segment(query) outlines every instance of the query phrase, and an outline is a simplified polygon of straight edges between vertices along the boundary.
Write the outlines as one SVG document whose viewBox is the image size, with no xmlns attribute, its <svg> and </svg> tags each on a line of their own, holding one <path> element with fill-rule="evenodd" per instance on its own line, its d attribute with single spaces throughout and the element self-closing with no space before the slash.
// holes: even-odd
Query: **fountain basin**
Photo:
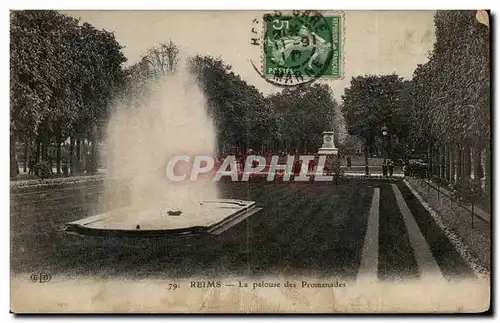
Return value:
<svg viewBox="0 0 500 323">
<path fill-rule="evenodd" d="M 140 210 L 130 207 L 116 209 L 109 212 L 88 217 L 75 221 L 66 224 L 65 232 L 91 236 L 156 236 L 202 234 L 219 234 L 261 210 L 261 208 L 256 207 L 254 201 L 247 201 L 231 199 L 221 199 L 197 202 L 193 202 L 189 207 L 170 210 L 171 209 L 154 207 Z"/>
</svg>

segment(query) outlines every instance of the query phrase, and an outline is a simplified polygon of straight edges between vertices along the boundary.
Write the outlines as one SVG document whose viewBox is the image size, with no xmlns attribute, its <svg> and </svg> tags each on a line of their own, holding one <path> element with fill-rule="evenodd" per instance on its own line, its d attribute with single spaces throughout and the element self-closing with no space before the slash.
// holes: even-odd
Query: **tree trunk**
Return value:
<svg viewBox="0 0 500 323">
<path fill-rule="evenodd" d="M 79 175 L 80 173 L 81 175 L 81 142 L 80 138 L 76 138 L 76 154 L 75 169 L 75 173 Z"/>
<path fill-rule="evenodd" d="M 435 149 L 435 156 L 436 154 L 435 163 L 435 175 L 436 177 L 440 177 L 440 167 L 441 165 L 440 160 L 441 162 L 440 146 L 437 146 Z"/>
<path fill-rule="evenodd" d="M 47 130 L 46 132 L 45 130 L 42 136 L 42 160 L 44 161 L 48 161 L 49 157 L 48 159 L 49 138 Z"/>
<path fill-rule="evenodd" d="M 464 150 L 464 174 L 463 174 L 466 180 L 470 180 L 471 178 L 471 149 L 470 145 L 466 145 L 465 149 Z"/>
<path fill-rule="evenodd" d="M 56 174 L 58 174 L 58 176 L 61 172 L 61 138 L 60 134 L 59 134 L 56 140 L 57 140 L 57 144 L 56 161 Z"/>
<path fill-rule="evenodd" d="M 456 158 L 457 164 L 456 162 L 457 180 L 459 182 L 461 182 L 463 177 L 462 174 L 463 167 L 462 166 L 462 150 L 460 146 L 460 145 L 457 144 L 456 154 Z"/>
<path fill-rule="evenodd" d="M 80 138 L 76 138 L 76 160 L 80 161 L 81 159 L 81 142 Z"/>
<path fill-rule="evenodd" d="M 432 164 L 431 177 L 435 176 L 436 164 L 436 151 L 434 145 L 431 148 L 431 157 L 432 155 L 431 161 L 432 159 Z"/>
<path fill-rule="evenodd" d="M 40 157 L 40 161 L 45 161 L 46 159 L 46 145 L 44 137 L 42 135 L 40 142 L 40 149 L 41 153 Z"/>
<path fill-rule="evenodd" d="M 454 145 L 452 143 L 449 147 L 450 153 L 450 181 L 453 182 L 455 181 L 456 160 L 456 149 L 454 149 Z"/>
<path fill-rule="evenodd" d="M 491 199 L 491 174 L 492 176 L 491 167 L 491 146 L 489 142 L 488 142 L 486 146 L 486 151 L 485 170 L 485 177 L 486 175 L 485 188 L 486 193 Z"/>
<path fill-rule="evenodd" d="M 450 181 L 450 146 L 447 144 L 444 149 L 445 149 L 445 163 L 444 161 L 445 167 L 445 176 L 444 176 L 447 181 Z"/>
<path fill-rule="evenodd" d="M 23 172 L 26 173 L 27 171 L 27 164 L 29 160 L 29 140 L 26 136 L 25 138 L 24 147 L 24 155 L 23 168 Z"/>
<path fill-rule="evenodd" d="M 474 181 L 478 183 L 479 183 L 482 177 L 481 160 L 481 147 L 478 143 L 473 149 L 473 162 L 474 168 L 473 166 L 474 177 Z"/>
<path fill-rule="evenodd" d="M 69 157 L 70 174 L 73 175 L 75 172 L 75 162 L 74 153 L 75 139 L 72 135 L 70 138 Z"/>
<path fill-rule="evenodd" d="M 15 180 L 17 177 L 17 171 L 16 154 L 15 139 L 13 135 L 11 133 L 10 138 L 10 178 L 11 180 Z"/>
<path fill-rule="evenodd" d="M 40 161 L 41 153 L 41 144 L 39 138 L 37 138 L 36 140 L 35 138 L 36 147 L 35 164 L 36 164 Z"/>
<path fill-rule="evenodd" d="M 428 146 L 428 177 L 432 177 L 433 167 L 433 154 L 432 143 L 429 143 Z"/>
<path fill-rule="evenodd" d="M 365 175 L 369 175 L 369 149 L 368 144 L 365 144 L 364 150 L 365 168 Z"/>
<path fill-rule="evenodd" d="M 84 138 L 84 139 L 81 140 L 81 172 L 82 174 L 86 172 L 87 168 L 87 160 L 88 144 L 88 140 Z"/>
<path fill-rule="evenodd" d="M 247 141 L 243 140 L 242 143 L 242 147 L 241 145 L 242 149 L 241 147 L 242 153 L 244 155 L 246 155 L 248 151 L 248 148 Z"/>
<path fill-rule="evenodd" d="M 94 124 L 94 126 L 92 130 L 91 152 L 91 160 L 90 171 L 93 175 L 97 173 L 98 160 L 97 141 L 97 128 Z"/>
<path fill-rule="evenodd" d="M 440 146 L 437 146 L 435 149 L 435 157 L 436 155 L 435 162 L 435 175 L 436 177 L 440 177 L 440 171 L 441 161 Z"/>
<path fill-rule="evenodd" d="M 446 146 L 442 145 L 440 147 L 440 178 L 446 178 L 445 171 L 446 170 L 445 163 L 445 157 L 446 159 L 445 151 L 445 147 Z"/>
</svg>

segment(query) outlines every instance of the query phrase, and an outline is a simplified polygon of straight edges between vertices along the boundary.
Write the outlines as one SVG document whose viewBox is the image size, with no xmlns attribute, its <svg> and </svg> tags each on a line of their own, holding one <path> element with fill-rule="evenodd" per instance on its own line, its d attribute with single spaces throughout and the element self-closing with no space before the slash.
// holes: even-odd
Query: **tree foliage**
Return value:
<svg viewBox="0 0 500 323">
<path fill-rule="evenodd" d="M 149 48 L 144 55 L 143 54 L 138 62 L 125 69 L 126 79 L 124 88 L 121 99 L 125 101 L 128 106 L 133 106 L 138 107 L 145 103 L 153 92 L 153 87 L 164 78 L 177 70 L 180 59 L 179 47 L 171 41 L 167 43 L 162 43 L 156 46 Z"/>
<path fill-rule="evenodd" d="M 370 75 L 364 76 L 352 77 L 350 87 L 346 88 L 343 97 L 342 109 L 348 128 L 349 134 L 363 137 L 368 147 L 373 150 L 376 138 L 381 136 L 381 131 L 382 127 L 387 126 L 391 134 L 395 135 L 401 139 L 407 136 L 408 127 L 406 118 L 407 112 L 406 108 L 402 103 L 401 99 L 407 88 L 408 84 L 403 79 L 396 75 L 383 75 L 381 76 Z"/>
<path fill-rule="evenodd" d="M 154 78 L 161 78 L 175 71 L 179 63 L 180 58 L 179 53 L 179 48 L 171 40 L 167 43 L 162 43 L 149 49 L 142 59 L 146 62 L 150 73 Z"/>
<path fill-rule="evenodd" d="M 294 149 L 301 151 L 308 151 L 315 152 L 321 145 L 322 138 L 321 135 L 323 131 L 334 130 L 335 113 L 338 106 L 337 102 L 333 98 L 333 93 L 328 85 L 316 83 L 312 85 L 308 84 L 290 88 L 286 88 L 278 94 L 273 95 L 269 98 L 276 110 L 280 126 L 282 138 Z M 338 145 L 338 136 L 336 136 L 336 144 Z"/>
<path fill-rule="evenodd" d="M 124 74 L 121 66 L 126 60 L 121 51 L 122 47 L 115 39 L 114 35 L 104 30 L 99 30 L 86 23 L 80 24 L 78 19 L 49 10 L 40 11 L 12 11 L 11 16 L 11 25 L 10 42 L 11 47 L 10 66 L 10 88 L 11 136 L 13 143 L 34 141 L 36 145 L 42 143 L 45 152 L 51 142 L 60 143 L 70 136 L 76 136 L 82 140 L 86 138 L 94 141 L 95 128 L 100 126 L 108 116 L 109 108 L 117 93 L 123 84 Z M 41 159 L 47 159 L 47 154 L 42 152 Z"/>
<path fill-rule="evenodd" d="M 190 60 L 191 71 L 196 75 L 207 98 L 209 111 L 214 118 L 218 131 L 219 142 L 221 151 L 246 152 L 248 149 L 274 151 L 282 150 L 303 152 L 308 151 L 315 152 L 321 144 L 321 132 L 332 129 L 337 102 L 333 99 L 331 89 L 326 85 L 315 84 L 286 88 L 280 92 L 266 97 L 253 86 L 249 85 L 232 71 L 231 67 L 220 60 L 205 56 L 196 56 Z"/>
<path fill-rule="evenodd" d="M 440 143 L 475 143 L 488 141 L 491 133 L 489 109 L 490 102 L 489 57 L 489 28 L 476 20 L 476 11 L 438 11 L 435 16 L 436 41 L 428 62 L 423 65 L 419 65 L 415 71 L 412 83 L 411 95 L 412 115 L 413 126 L 412 133 L 415 138 L 434 141 Z"/>
</svg>

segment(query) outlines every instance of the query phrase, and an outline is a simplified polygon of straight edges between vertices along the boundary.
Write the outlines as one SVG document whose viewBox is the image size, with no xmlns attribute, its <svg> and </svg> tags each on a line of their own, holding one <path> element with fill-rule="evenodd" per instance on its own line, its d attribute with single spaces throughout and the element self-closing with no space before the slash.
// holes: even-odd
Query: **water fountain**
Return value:
<svg viewBox="0 0 500 323">
<path fill-rule="evenodd" d="M 107 172 L 109 177 L 130 179 L 128 183 L 130 205 L 66 224 L 66 231 L 84 235 L 120 235 L 141 236 L 200 233 L 218 234 L 260 210 L 253 201 L 232 200 L 219 198 L 216 182 L 201 179 L 194 181 L 170 182 L 165 175 L 165 166 L 170 158 L 177 155 L 214 155 L 216 146 L 216 133 L 211 119 L 207 112 L 204 95 L 185 67 L 180 67 L 176 73 L 155 84 L 150 95 L 137 107 L 119 105 L 115 107 L 108 128 L 106 144 L 107 148 Z M 105 200 L 123 198 L 106 191 Z"/>
</svg>

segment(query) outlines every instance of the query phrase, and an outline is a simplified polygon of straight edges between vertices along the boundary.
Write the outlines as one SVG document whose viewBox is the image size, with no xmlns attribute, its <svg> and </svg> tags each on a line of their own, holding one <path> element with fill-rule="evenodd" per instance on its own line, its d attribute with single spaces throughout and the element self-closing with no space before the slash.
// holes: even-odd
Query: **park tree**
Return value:
<svg viewBox="0 0 500 323">
<path fill-rule="evenodd" d="M 146 62 L 148 67 L 149 71 L 154 78 L 160 79 L 174 72 L 179 64 L 180 59 L 178 46 L 170 40 L 168 43 L 162 43 L 147 50 L 146 54 L 142 56 L 142 60 Z"/>
<path fill-rule="evenodd" d="M 190 71 L 195 75 L 201 88 L 206 95 L 208 112 L 212 117 L 216 126 L 220 152 L 230 151 L 243 153 L 261 143 L 263 138 L 268 134 L 269 129 L 268 124 L 273 124 L 269 120 L 272 116 L 272 112 L 266 102 L 262 93 L 257 90 L 254 86 L 250 86 L 231 70 L 231 66 L 226 64 L 220 59 L 207 56 L 196 56 L 189 59 Z"/>
<path fill-rule="evenodd" d="M 33 153 L 37 162 L 48 163 L 49 159 L 48 148 L 55 142 L 57 149 L 56 166 L 59 173 L 61 144 L 70 136 L 72 145 L 75 138 L 92 142 L 93 152 L 89 170 L 95 172 L 96 156 L 96 135 L 99 125 L 106 119 L 109 108 L 117 89 L 121 87 L 123 76 L 121 65 L 125 60 L 120 46 L 116 41 L 113 34 L 103 30 L 98 30 L 88 24 L 81 25 L 78 19 L 49 10 L 40 11 L 12 11 L 11 16 L 11 87 L 11 161 L 15 161 L 15 143 L 24 143 L 25 165 L 33 142 Z"/>
<path fill-rule="evenodd" d="M 73 62 L 71 49 L 69 45 L 75 38 L 75 30 L 78 25 L 77 20 L 67 16 L 61 15 L 54 11 L 12 11 L 11 16 L 11 110 L 11 159 L 15 157 L 15 142 L 24 142 L 25 148 L 25 162 L 27 157 L 28 147 L 31 140 L 35 141 L 36 149 L 36 159 L 47 160 L 47 150 L 52 132 L 66 122 L 70 122 L 74 116 L 76 96 L 71 90 L 73 78 L 71 67 Z"/>
<path fill-rule="evenodd" d="M 43 39 L 40 34 L 29 30 L 26 26 L 25 21 L 29 20 L 30 16 L 17 14 L 12 11 L 11 16 L 10 47 L 11 52 L 10 61 L 10 170 L 11 178 L 15 177 L 17 172 L 15 156 L 16 152 L 15 148 L 16 140 L 20 140 L 24 142 L 27 150 L 30 141 L 36 136 L 44 115 L 47 115 L 48 105 L 48 99 L 52 94 L 50 87 L 49 80 L 43 77 L 45 73 L 42 69 L 48 65 L 41 65 L 42 58 L 48 54 L 42 54 L 44 48 Z"/>
<path fill-rule="evenodd" d="M 473 169 L 475 181 L 480 179 L 482 172 L 481 155 L 486 155 L 486 172 L 490 171 L 491 137 L 490 106 L 490 80 L 489 33 L 488 24 L 477 20 L 477 11 L 438 11 L 435 16 L 436 41 L 428 62 L 417 67 L 415 71 L 410 92 L 412 116 L 411 136 L 417 141 L 428 144 L 430 159 L 430 173 L 452 181 L 456 178 L 460 181 L 464 179 L 469 180 Z M 487 187 L 491 176 L 487 176 Z"/>
<path fill-rule="evenodd" d="M 311 84 L 285 88 L 281 91 L 266 97 L 253 86 L 249 85 L 233 72 L 231 66 L 226 64 L 220 59 L 204 56 L 196 56 L 190 60 L 191 70 L 197 77 L 201 87 L 205 93 L 207 100 L 209 112 L 215 121 L 219 139 L 220 151 L 228 151 L 245 153 L 249 149 L 260 151 L 271 151 L 286 150 L 290 152 L 316 151 L 321 143 L 321 132 L 328 130 L 333 130 L 335 115 L 338 105 L 329 86 L 322 84 Z"/>
<path fill-rule="evenodd" d="M 334 130 L 336 111 L 338 108 L 338 104 L 334 98 L 331 88 L 328 85 L 316 83 L 317 84 L 306 84 L 283 89 L 282 91 L 270 96 L 270 99 L 281 121 L 282 137 L 283 142 L 281 148 L 291 151 L 305 152 L 310 151 L 315 151 L 321 146 L 322 132 L 330 130 Z M 335 141 L 339 138 L 335 136 Z"/>
<path fill-rule="evenodd" d="M 339 145 L 339 149 L 343 154 L 348 155 L 356 155 L 363 147 L 364 143 L 362 139 L 358 136 L 354 135 L 346 135 L 345 140 Z"/>
<path fill-rule="evenodd" d="M 406 90 L 407 84 L 398 76 L 394 74 L 379 76 L 372 75 L 353 77 L 351 80 L 350 85 L 342 96 L 342 110 L 346 123 L 349 134 L 361 137 L 365 143 L 365 162 L 368 166 L 368 157 L 375 152 L 375 147 L 376 139 L 381 136 L 381 130 L 385 125 L 390 131 L 391 135 L 397 138 L 404 138 L 407 134 L 407 122 L 405 119 L 406 112 L 402 110 L 406 108 L 400 101 L 401 95 Z"/>
<path fill-rule="evenodd" d="M 151 87 L 152 79 L 148 63 L 144 58 L 143 58 L 136 63 L 130 66 L 126 67 L 124 71 L 125 75 L 125 85 L 121 97 L 122 101 L 126 106 L 135 107 L 139 107 L 144 104 L 151 93 Z"/>
<path fill-rule="evenodd" d="M 180 56 L 179 47 L 170 40 L 168 43 L 161 43 L 148 49 L 141 57 L 139 61 L 125 69 L 125 84 L 121 99 L 127 106 L 136 107 L 143 105 L 154 91 L 154 86 L 164 79 L 167 76 L 175 72 L 179 66 Z"/>
<path fill-rule="evenodd" d="M 87 138 L 92 148 L 90 171 L 95 173 L 97 165 L 96 154 L 97 142 L 101 140 L 105 131 L 106 122 L 110 115 L 111 107 L 116 101 L 124 85 L 125 75 L 121 65 L 127 60 L 121 51 L 122 47 L 116 40 L 113 34 L 104 30 L 98 30 L 88 23 L 84 23 L 79 29 L 81 41 L 76 44 L 79 51 L 75 71 L 80 80 L 79 88 L 77 92 L 80 96 L 81 107 L 76 122 L 72 125 L 73 134 L 76 140 L 77 161 L 79 154 L 79 141 Z"/>
<path fill-rule="evenodd" d="M 436 68 L 434 61 L 430 61 L 424 64 L 419 64 L 413 73 L 413 77 L 410 83 L 408 101 L 410 108 L 410 115 L 411 125 L 409 129 L 409 134 L 416 145 L 427 145 L 427 143 L 432 141 L 433 132 L 431 128 L 433 124 L 430 111 L 431 107 L 428 103 L 435 92 L 434 88 L 430 86 L 432 81 L 430 78 L 434 73 L 431 69 Z"/>
</svg>

